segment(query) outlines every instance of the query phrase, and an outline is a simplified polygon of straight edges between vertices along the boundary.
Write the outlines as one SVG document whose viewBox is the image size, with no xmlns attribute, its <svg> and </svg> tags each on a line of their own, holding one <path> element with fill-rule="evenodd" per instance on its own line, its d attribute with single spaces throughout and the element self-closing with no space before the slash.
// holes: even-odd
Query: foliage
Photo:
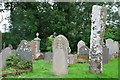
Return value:
<svg viewBox="0 0 120 80">
<path fill-rule="evenodd" d="M 13 25 L 10 25 L 10 33 L 9 38 L 3 38 L 3 42 L 13 42 L 12 45 L 17 46 L 20 42 L 20 41 L 24 39 L 27 40 L 33 40 L 37 31 L 38 33 L 39 31 L 40 35 L 39 37 L 43 40 L 41 40 L 41 50 L 44 51 L 50 50 L 49 46 L 46 46 L 44 43 L 48 44 L 49 45 L 49 41 L 46 39 L 55 32 L 56 32 L 56 36 L 60 34 L 64 35 L 68 38 L 72 52 L 77 50 L 77 46 L 76 46 L 79 40 L 84 40 L 88 47 L 90 44 L 90 34 L 91 20 L 92 6 L 95 5 L 100 5 L 108 8 L 107 22 L 106 29 L 107 30 L 106 32 L 105 39 L 110 38 L 114 39 L 115 40 L 120 41 L 120 38 L 119 40 L 117 35 L 114 34 L 120 34 L 118 33 L 113 33 L 113 32 L 118 29 L 119 23 L 118 22 L 119 18 L 118 16 L 118 12 L 115 12 L 112 7 L 118 7 L 119 5 L 119 3 L 104 2 L 93 2 L 95 3 L 81 2 L 76 3 L 74 2 L 68 2 L 64 3 L 64 2 L 59 3 L 61 2 L 47 3 L 49 2 L 39 3 L 30 2 L 28 3 L 22 3 L 15 2 L 17 3 L 6 3 L 6 7 L 9 7 L 11 11 L 10 19 L 10 23 Z M 110 33 L 111 31 L 112 33 Z M 115 28 L 116 26 L 116 29 Z M 110 35 L 107 35 L 108 34 Z"/>
<path fill-rule="evenodd" d="M 22 74 L 16 76 L 12 75 L 9 75 L 5 78 L 118 78 L 118 58 L 111 60 L 110 59 L 108 64 L 104 64 L 103 67 L 103 74 L 101 75 L 90 73 L 88 70 L 88 63 L 82 64 L 76 63 L 78 64 L 70 64 L 68 68 L 68 72 L 69 71 L 67 75 L 56 75 L 52 74 L 51 69 L 51 63 L 48 61 L 41 60 L 35 61 L 33 63 L 33 72 L 26 73 L 22 73 Z"/>
<path fill-rule="evenodd" d="M 25 60 L 20 60 L 20 58 L 14 53 L 15 54 L 10 54 L 6 59 L 6 66 L 4 67 L 8 68 L 12 68 L 23 69 L 30 69 L 32 66 L 32 62 Z"/>
<path fill-rule="evenodd" d="M 14 53 L 12 54 L 10 54 L 6 59 L 6 67 L 12 67 L 17 66 L 18 62 L 20 61 L 18 56 Z"/>
</svg>

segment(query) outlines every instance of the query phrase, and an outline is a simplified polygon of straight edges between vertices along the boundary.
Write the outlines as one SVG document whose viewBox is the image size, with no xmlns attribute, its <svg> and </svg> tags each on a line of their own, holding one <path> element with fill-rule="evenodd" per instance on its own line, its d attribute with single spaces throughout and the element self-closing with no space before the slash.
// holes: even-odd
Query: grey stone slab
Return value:
<svg viewBox="0 0 120 80">
<path fill-rule="evenodd" d="M 82 46 L 79 50 L 79 54 L 82 55 L 80 54 L 85 55 L 89 55 L 89 48 L 87 46 Z"/>
<path fill-rule="evenodd" d="M 105 64 L 108 64 L 109 52 L 109 48 L 105 47 L 103 47 L 103 55 L 102 53 L 103 58 L 103 62 L 101 63 Z"/>
<path fill-rule="evenodd" d="M 69 73 L 68 72 L 68 61 L 67 63 L 68 58 L 69 48 L 69 43 L 66 37 L 62 35 L 58 35 L 54 40 L 52 45 L 53 53 L 52 68 L 52 72 L 57 75 L 61 75 Z"/>
<path fill-rule="evenodd" d="M 53 57 L 53 53 L 51 52 L 46 52 L 44 56 L 44 60 L 48 61 L 52 61 Z"/>
</svg>

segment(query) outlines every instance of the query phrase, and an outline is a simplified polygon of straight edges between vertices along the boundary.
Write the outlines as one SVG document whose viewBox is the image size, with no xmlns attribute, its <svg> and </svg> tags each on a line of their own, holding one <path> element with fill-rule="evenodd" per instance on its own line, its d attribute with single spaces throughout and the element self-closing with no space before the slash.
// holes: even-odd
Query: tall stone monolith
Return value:
<svg viewBox="0 0 120 80">
<path fill-rule="evenodd" d="M 102 60 L 103 46 L 104 42 L 103 44 L 104 33 L 106 20 L 106 15 L 107 11 L 106 8 L 105 8 L 101 6 L 94 5 L 92 8 L 92 21 L 91 32 L 90 41 L 90 45 L 89 60 L 89 71 L 93 73 L 100 74 L 102 74 Z"/>
</svg>

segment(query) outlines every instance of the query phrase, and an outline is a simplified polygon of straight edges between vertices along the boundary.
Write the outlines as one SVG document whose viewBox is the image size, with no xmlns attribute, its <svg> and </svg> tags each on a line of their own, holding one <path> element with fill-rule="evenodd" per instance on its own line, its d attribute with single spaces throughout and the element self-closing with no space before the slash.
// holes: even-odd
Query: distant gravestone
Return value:
<svg viewBox="0 0 120 80">
<path fill-rule="evenodd" d="M 69 43 L 66 37 L 62 35 L 60 35 L 56 37 L 53 42 L 52 46 L 53 50 L 53 54 L 52 67 L 52 72 L 57 75 L 61 75 L 69 73 L 68 72 L 68 61 L 67 63 L 68 58 L 69 48 Z"/>
<path fill-rule="evenodd" d="M 52 61 L 53 55 L 53 53 L 51 52 L 46 52 L 44 56 L 44 60 L 48 61 Z"/>
<path fill-rule="evenodd" d="M 2 34 L 0 30 L 0 53 L 2 49 Z"/>
<path fill-rule="evenodd" d="M 111 39 L 107 39 L 106 41 L 106 45 L 109 49 L 109 56 L 110 58 L 114 58 L 118 56 L 119 50 L 119 43 L 118 42 Z"/>
<path fill-rule="evenodd" d="M 32 61 L 32 52 L 30 48 L 30 46 L 26 40 L 22 40 L 17 49 L 17 54 L 21 61 L 22 60 Z"/>
<path fill-rule="evenodd" d="M 103 52 L 102 57 L 103 55 L 103 59 L 102 63 L 104 64 L 108 64 L 109 51 L 110 50 L 106 47 L 103 47 Z"/>
<path fill-rule="evenodd" d="M 81 51 L 79 53 L 83 55 L 89 55 L 89 48 L 86 46 L 82 46 L 79 51 Z"/>
<path fill-rule="evenodd" d="M 0 60 L 0 67 L 1 69 L 4 65 L 5 67 L 6 59 L 9 55 L 13 53 L 11 49 L 8 47 L 4 49 L 3 49 L 1 53 L 0 54 L 1 59 Z"/>
<path fill-rule="evenodd" d="M 80 48 L 83 46 L 85 46 L 85 42 L 81 40 L 80 40 L 77 45 L 77 50 L 78 52 L 76 53 L 80 54 Z"/>
<path fill-rule="evenodd" d="M 77 61 L 77 54 L 70 54 L 69 57 L 69 64 L 75 64 Z"/>
<path fill-rule="evenodd" d="M 35 60 L 36 58 L 36 42 L 35 41 L 31 41 L 27 43 L 29 44 L 32 51 L 32 59 Z"/>
</svg>

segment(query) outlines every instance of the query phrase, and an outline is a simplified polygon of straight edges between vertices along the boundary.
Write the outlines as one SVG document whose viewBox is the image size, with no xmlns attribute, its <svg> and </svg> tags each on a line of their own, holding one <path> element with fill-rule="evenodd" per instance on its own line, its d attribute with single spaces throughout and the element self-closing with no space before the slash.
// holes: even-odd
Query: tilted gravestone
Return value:
<svg viewBox="0 0 120 80">
<path fill-rule="evenodd" d="M 57 75 L 61 75 L 69 73 L 68 72 L 68 61 L 67 63 L 68 58 L 69 48 L 69 43 L 66 37 L 62 35 L 57 36 L 54 40 L 52 45 L 53 53 L 52 68 L 52 72 Z"/>
<path fill-rule="evenodd" d="M 44 60 L 48 61 L 52 61 L 53 55 L 53 53 L 51 52 L 46 52 L 44 56 Z"/>
<path fill-rule="evenodd" d="M 102 57 L 103 55 L 103 61 L 102 62 L 103 64 L 107 64 L 108 62 L 109 53 L 109 49 L 107 47 L 103 47 L 103 52 Z"/>
<path fill-rule="evenodd" d="M 1 57 L 0 62 L 0 67 L 1 69 L 4 65 L 5 67 L 6 62 L 6 58 L 11 54 L 13 53 L 11 49 L 8 47 L 4 49 L 3 49 L 1 53 L 0 54 L 0 59 Z"/>
<path fill-rule="evenodd" d="M 21 61 L 22 60 L 32 61 L 32 52 L 30 48 L 30 46 L 26 40 L 22 40 L 17 49 L 17 54 Z"/>
<path fill-rule="evenodd" d="M 35 60 L 36 58 L 36 42 L 35 41 L 31 41 L 27 43 L 29 44 L 32 51 L 32 59 Z"/>
<path fill-rule="evenodd" d="M 106 8 L 105 8 L 101 6 L 94 5 L 92 8 L 92 20 L 91 18 L 92 22 L 91 20 L 92 24 L 91 29 L 90 44 L 89 59 L 89 71 L 93 73 L 100 74 L 102 74 L 102 61 L 103 47 L 103 43 L 104 45 L 103 41 L 105 28 L 106 18 L 107 11 Z"/>
<path fill-rule="evenodd" d="M 77 53 L 80 54 L 80 48 L 83 46 L 85 46 L 85 42 L 81 40 L 80 40 L 77 45 Z"/>
</svg>

